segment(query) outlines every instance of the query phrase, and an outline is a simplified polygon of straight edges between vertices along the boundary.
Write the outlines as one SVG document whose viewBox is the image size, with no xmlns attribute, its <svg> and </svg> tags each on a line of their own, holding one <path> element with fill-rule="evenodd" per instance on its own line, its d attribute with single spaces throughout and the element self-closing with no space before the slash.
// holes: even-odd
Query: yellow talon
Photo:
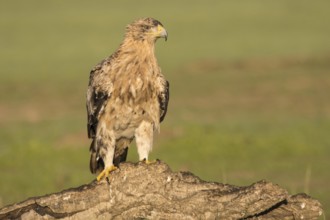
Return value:
<svg viewBox="0 0 330 220">
<path fill-rule="evenodd" d="M 156 160 L 148 161 L 150 160 L 143 160 L 147 165 L 151 164 L 156 163 Z"/>
<path fill-rule="evenodd" d="M 113 165 L 111 166 L 106 168 L 98 175 L 96 179 L 98 180 L 96 181 L 99 181 L 104 178 L 109 176 L 109 174 L 113 171 L 117 169 L 117 167 Z"/>
</svg>

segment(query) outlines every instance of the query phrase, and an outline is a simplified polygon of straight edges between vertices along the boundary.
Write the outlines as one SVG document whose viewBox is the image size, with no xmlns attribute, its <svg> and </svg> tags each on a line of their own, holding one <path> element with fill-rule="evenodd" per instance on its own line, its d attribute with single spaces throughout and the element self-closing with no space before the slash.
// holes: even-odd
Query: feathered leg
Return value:
<svg viewBox="0 0 330 220">
<path fill-rule="evenodd" d="M 110 172 L 117 169 L 118 168 L 113 165 L 114 151 L 115 153 L 115 137 L 112 131 L 110 131 L 106 128 L 105 123 L 101 123 L 99 128 L 98 129 L 96 140 L 96 149 L 98 150 L 98 154 L 102 159 L 104 163 L 104 168 L 102 172 L 97 176 L 97 181 L 99 181 L 103 178 L 108 176 Z"/>
<path fill-rule="evenodd" d="M 139 156 L 139 160 L 141 161 L 145 160 L 145 161 L 147 164 L 151 162 L 148 161 L 148 156 L 151 150 L 152 150 L 153 140 L 153 126 L 150 122 L 144 121 L 143 121 L 137 129 L 136 128 L 135 135 L 137 148 Z"/>
</svg>

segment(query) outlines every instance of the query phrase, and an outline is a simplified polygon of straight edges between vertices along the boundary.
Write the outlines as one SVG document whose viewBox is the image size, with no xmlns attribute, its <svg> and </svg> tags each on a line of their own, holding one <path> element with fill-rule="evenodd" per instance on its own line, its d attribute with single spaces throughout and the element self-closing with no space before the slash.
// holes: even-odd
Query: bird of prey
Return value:
<svg viewBox="0 0 330 220">
<path fill-rule="evenodd" d="M 123 41 L 115 52 L 95 66 L 90 73 L 89 83 L 87 92 L 88 136 L 92 141 L 90 148 L 90 169 L 92 173 L 101 172 L 97 177 L 98 181 L 109 175 L 110 172 L 116 169 L 119 163 L 126 160 L 128 146 L 135 137 L 139 158 L 139 160 L 148 163 L 148 155 L 152 148 L 154 131 L 159 131 L 160 122 L 162 122 L 166 114 L 169 98 L 169 84 L 162 74 L 155 55 L 155 42 L 160 38 L 167 40 L 167 32 L 163 26 L 158 20 L 151 18 L 143 18 L 135 21 L 126 27 L 126 32 Z"/>
</svg>

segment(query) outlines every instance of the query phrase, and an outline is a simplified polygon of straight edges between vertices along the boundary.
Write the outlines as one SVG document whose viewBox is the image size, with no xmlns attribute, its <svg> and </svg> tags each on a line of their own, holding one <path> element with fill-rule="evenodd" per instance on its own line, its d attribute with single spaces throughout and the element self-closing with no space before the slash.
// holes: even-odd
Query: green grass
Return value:
<svg viewBox="0 0 330 220">
<path fill-rule="evenodd" d="M 101 1 L 97 3 L 87 1 L 49 2 L 35 0 L 27 2 L 8 1 L 0 3 L 0 68 L 0 206 L 19 201 L 30 196 L 40 195 L 87 183 L 94 178 L 88 171 L 89 154 L 86 128 L 85 95 L 90 69 L 100 60 L 114 51 L 121 41 L 125 25 L 139 17 L 152 16 L 162 21 L 169 33 L 169 40 L 157 42 L 157 54 L 162 70 L 171 84 L 171 99 L 168 114 L 155 141 L 155 146 L 150 158 L 160 158 L 169 164 L 173 170 L 188 170 L 205 179 L 240 185 L 245 185 L 265 178 L 288 189 L 291 193 L 306 192 L 320 200 L 327 212 L 330 207 L 329 173 L 330 161 L 330 103 L 328 98 L 330 91 L 330 30 L 328 26 L 330 2 L 326 1 L 311 2 L 306 0 L 281 1 L 172 1 L 160 2 L 148 1 L 144 3 L 124 1 L 117 2 Z M 136 150 L 132 145 L 128 160 L 137 161 Z"/>
</svg>

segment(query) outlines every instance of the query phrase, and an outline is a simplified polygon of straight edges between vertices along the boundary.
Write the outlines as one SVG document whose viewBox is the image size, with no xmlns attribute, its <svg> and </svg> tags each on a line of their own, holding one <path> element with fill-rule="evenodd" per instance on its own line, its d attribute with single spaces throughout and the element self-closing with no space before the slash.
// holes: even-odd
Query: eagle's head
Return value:
<svg viewBox="0 0 330 220">
<path fill-rule="evenodd" d="M 165 38 L 165 42 L 167 40 L 167 36 L 168 36 L 167 32 L 163 26 L 162 23 L 155 19 L 151 18 L 142 18 L 144 19 L 139 19 L 127 26 L 126 31 L 126 37 L 129 37 L 133 39 L 133 40 L 142 41 L 154 42 L 158 39 L 161 38 Z"/>
</svg>

